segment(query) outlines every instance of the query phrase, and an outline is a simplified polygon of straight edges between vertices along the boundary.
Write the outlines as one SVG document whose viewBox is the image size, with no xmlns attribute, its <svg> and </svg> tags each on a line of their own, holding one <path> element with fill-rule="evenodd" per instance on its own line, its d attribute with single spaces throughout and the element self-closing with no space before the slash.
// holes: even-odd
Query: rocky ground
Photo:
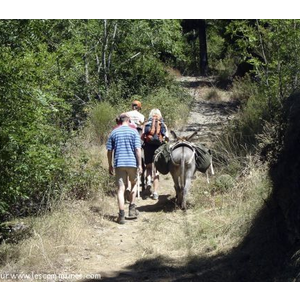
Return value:
<svg viewBox="0 0 300 300">
<path fill-rule="evenodd" d="M 180 129 L 179 133 L 184 135 L 198 130 L 198 139 L 200 142 L 212 145 L 217 135 L 219 135 L 223 128 L 229 120 L 233 118 L 237 108 L 236 101 L 232 101 L 230 98 L 230 92 L 220 90 L 214 86 L 214 78 L 192 77 L 181 77 L 180 80 L 182 84 L 188 91 L 194 99 L 189 118 L 187 123 L 184 127 Z"/>
</svg>

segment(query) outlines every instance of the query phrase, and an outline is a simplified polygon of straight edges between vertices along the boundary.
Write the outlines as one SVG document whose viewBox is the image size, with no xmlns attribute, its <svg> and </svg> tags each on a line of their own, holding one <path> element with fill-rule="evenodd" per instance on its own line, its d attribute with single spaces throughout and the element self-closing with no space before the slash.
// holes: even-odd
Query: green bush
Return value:
<svg viewBox="0 0 300 300">
<path fill-rule="evenodd" d="M 101 102 L 96 104 L 90 108 L 90 114 L 89 118 L 95 132 L 97 140 L 99 140 L 101 144 L 105 142 L 109 133 L 116 124 L 115 120 L 118 113 L 115 107 L 113 107 L 110 103 L 106 102 Z"/>
<path fill-rule="evenodd" d="M 238 101 L 243 105 L 245 105 L 250 97 L 258 94 L 258 89 L 257 84 L 254 83 L 251 79 L 250 75 L 246 73 L 245 77 L 241 78 L 239 77 L 234 79 L 231 92 L 232 92 L 232 99 Z"/>
<path fill-rule="evenodd" d="M 64 159 L 66 163 L 66 181 L 64 187 L 64 197 L 68 199 L 81 199 L 88 200 L 94 197 L 94 195 L 102 192 L 107 193 L 115 190 L 113 186 L 113 177 L 108 174 L 107 168 L 103 162 L 107 160 L 106 155 L 105 147 L 97 142 L 95 142 L 95 131 L 90 128 L 94 126 L 90 123 L 81 129 L 73 134 L 75 134 L 66 144 L 64 155 Z"/>
<path fill-rule="evenodd" d="M 41 208 L 44 197 L 50 190 L 54 192 L 57 191 L 59 183 L 62 179 L 64 175 L 64 162 L 62 156 L 61 144 L 65 139 L 65 133 L 56 125 L 52 123 L 53 114 L 52 109 L 46 105 L 41 105 L 37 100 L 32 100 L 27 103 L 23 102 L 23 106 L 17 112 L 13 109 L 18 116 L 12 119 L 10 113 L 13 113 L 8 106 L 2 110 L 0 118 L 2 122 L 0 137 L 1 144 L 0 155 L 0 213 L 1 217 L 6 218 L 15 215 L 23 215 L 35 210 Z"/>
<path fill-rule="evenodd" d="M 225 82 L 232 79 L 232 77 L 234 74 L 236 70 L 236 68 L 235 59 L 229 55 L 224 58 L 225 59 L 219 59 L 221 60 L 217 61 L 214 67 L 216 74 L 216 78 L 218 82 Z"/>
<path fill-rule="evenodd" d="M 217 177 L 215 181 L 214 186 L 216 190 L 222 192 L 220 193 L 225 192 L 233 188 L 235 184 L 235 180 L 230 175 L 226 174 L 223 174 L 218 177 Z"/>
<path fill-rule="evenodd" d="M 68 198 L 73 199 L 82 199 L 87 200 L 93 198 L 94 194 L 103 191 L 104 193 L 108 193 L 114 190 L 113 185 L 113 177 L 108 174 L 107 170 L 103 167 L 99 158 L 99 155 L 92 153 L 87 149 L 81 149 L 77 153 L 72 150 L 72 156 L 70 156 L 66 159 L 68 167 L 68 179 L 66 183 L 65 190 L 65 194 Z"/>
<path fill-rule="evenodd" d="M 248 88 L 245 80 L 242 85 L 245 86 L 245 90 L 248 89 L 241 97 L 241 106 L 239 112 L 226 129 L 215 145 L 216 157 L 218 163 L 227 165 L 227 169 L 231 168 L 230 174 L 243 167 L 243 158 L 250 154 L 250 155 L 256 153 L 262 141 L 262 134 L 265 130 L 265 124 L 270 120 L 269 103 L 268 99 L 263 95 L 265 94 L 259 92 L 257 87 L 253 83 L 249 82 Z"/>
<path fill-rule="evenodd" d="M 37 54 L 30 50 L 22 52 L 6 47 L 0 47 L 0 53 L 5 59 L 0 61 L 1 78 L 0 103 L 0 183 L 0 219 L 8 219 L 14 216 L 24 215 L 41 210 L 47 203 L 49 194 L 56 194 L 59 189 L 60 183 L 64 176 L 65 165 L 62 156 L 62 145 L 67 138 L 67 134 L 64 128 L 68 123 L 68 116 L 70 112 L 69 105 L 54 92 L 48 81 L 50 77 L 41 67 L 46 62 L 51 65 L 52 56 L 45 53 L 41 46 Z"/>
<path fill-rule="evenodd" d="M 241 144 L 248 148 L 248 150 L 254 150 L 257 148 L 258 142 L 257 136 L 263 132 L 265 122 L 272 120 L 272 114 L 269 108 L 269 102 L 267 98 L 262 93 L 250 96 L 248 100 L 242 107 L 238 118 L 234 121 L 234 125 L 231 130 L 232 133 Z"/>
</svg>

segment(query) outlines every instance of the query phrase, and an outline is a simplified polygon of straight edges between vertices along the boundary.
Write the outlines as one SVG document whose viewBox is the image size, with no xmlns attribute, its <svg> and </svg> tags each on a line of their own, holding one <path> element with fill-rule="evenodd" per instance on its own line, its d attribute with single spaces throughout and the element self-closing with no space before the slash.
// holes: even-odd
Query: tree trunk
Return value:
<svg viewBox="0 0 300 300">
<path fill-rule="evenodd" d="M 106 54 L 108 46 L 108 36 L 107 23 L 107 19 L 103 20 L 104 25 L 103 40 L 102 58 L 102 62 L 104 74 L 103 73 L 105 88 L 106 92 L 108 89 L 108 82 L 107 65 L 107 59 Z"/>
<path fill-rule="evenodd" d="M 117 21 L 114 25 L 114 29 L 111 43 L 110 51 L 108 57 L 108 61 L 107 65 L 108 71 L 109 73 L 111 66 L 111 60 L 114 48 L 115 41 L 117 32 L 117 26 L 118 24 Z"/>
<path fill-rule="evenodd" d="M 89 71 L 89 51 L 88 34 L 88 29 L 87 31 L 88 26 L 88 22 L 86 19 L 85 24 L 86 24 L 85 37 L 86 35 L 85 42 L 85 48 L 84 61 L 85 77 L 85 81 L 87 97 L 89 101 L 91 100 L 90 91 L 89 93 L 90 88 Z"/>
<path fill-rule="evenodd" d="M 91 97 L 89 91 L 89 87 L 90 83 L 89 78 L 89 66 L 88 53 L 85 53 L 84 57 L 85 73 L 85 83 L 86 87 L 87 95 L 88 100 L 91 100 Z"/>
<path fill-rule="evenodd" d="M 202 76 L 206 76 L 207 75 L 208 65 L 207 51 L 206 32 L 206 24 L 205 20 L 199 20 L 199 29 L 198 27 L 199 35 L 200 53 L 200 73 Z"/>
</svg>

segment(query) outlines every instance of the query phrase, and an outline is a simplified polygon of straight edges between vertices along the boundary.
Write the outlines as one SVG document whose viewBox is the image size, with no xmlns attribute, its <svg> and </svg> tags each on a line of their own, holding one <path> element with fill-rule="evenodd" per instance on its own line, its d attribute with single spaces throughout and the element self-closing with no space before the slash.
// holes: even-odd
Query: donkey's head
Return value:
<svg viewBox="0 0 300 300">
<path fill-rule="evenodd" d="M 198 131 L 193 132 L 191 135 L 185 136 L 180 136 L 180 137 L 172 130 L 171 129 L 171 134 L 176 142 L 179 141 L 187 141 L 187 142 L 191 141 L 194 136 L 197 135 Z"/>
</svg>

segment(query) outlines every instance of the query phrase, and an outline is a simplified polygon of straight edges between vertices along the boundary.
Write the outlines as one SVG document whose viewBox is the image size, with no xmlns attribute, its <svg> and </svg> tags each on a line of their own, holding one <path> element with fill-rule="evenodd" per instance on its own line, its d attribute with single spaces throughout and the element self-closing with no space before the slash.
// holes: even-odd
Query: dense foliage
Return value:
<svg viewBox="0 0 300 300">
<path fill-rule="evenodd" d="M 63 153 L 65 144 L 73 130 L 80 127 L 84 122 L 92 103 L 105 101 L 112 106 L 121 105 L 134 95 L 144 96 L 149 92 L 171 83 L 162 60 L 181 56 L 182 48 L 181 29 L 179 20 L 0 20 L 0 145 L 0 218 L 6 219 L 14 215 L 23 215 L 30 211 L 40 209 L 54 193 L 58 193 L 61 186 L 70 176 Z M 92 114 L 97 118 L 97 112 Z"/>
<path fill-rule="evenodd" d="M 287 98 L 300 87 L 299 76 L 299 46 L 300 24 L 299 20 L 216 20 L 214 23 L 211 19 L 208 23 L 208 34 L 209 38 L 208 47 L 211 69 L 218 76 L 219 80 L 226 82 L 225 88 L 232 87 L 233 98 L 241 103 L 240 115 L 233 124 L 230 133 L 235 144 L 231 149 L 239 155 L 247 155 L 247 151 L 253 152 L 260 148 L 263 154 L 279 151 L 278 138 L 277 133 L 282 125 L 281 120 L 282 108 Z M 210 42 L 215 41 L 214 47 Z"/>
</svg>

